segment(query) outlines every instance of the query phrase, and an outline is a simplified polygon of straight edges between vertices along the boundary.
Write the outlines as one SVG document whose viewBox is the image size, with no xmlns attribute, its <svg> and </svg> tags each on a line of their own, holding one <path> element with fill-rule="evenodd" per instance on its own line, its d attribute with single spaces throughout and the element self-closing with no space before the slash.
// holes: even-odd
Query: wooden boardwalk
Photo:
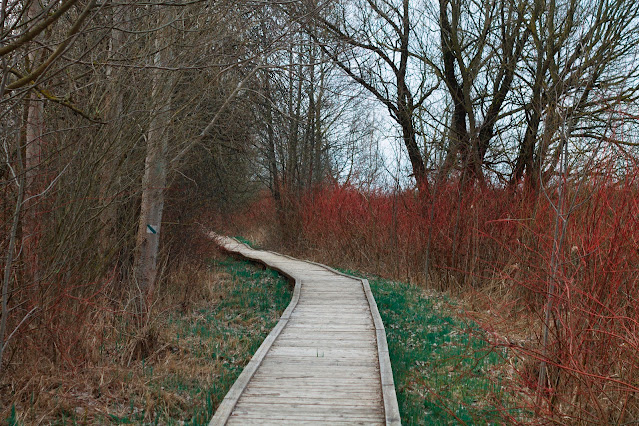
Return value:
<svg viewBox="0 0 639 426">
<path fill-rule="evenodd" d="M 384 328 L 367 281 L 345 275 L 325 266 L 267 251 L 255 250 L 233 239 L 212 234 L 225 249 L 264 264 L 295 280 L 295 287 L 292 300 L 276 326 L 267 337 L 226 396 L 212 419 L 209 425 L 260 424 L 384 424 L 400 425 L 400 419 L 393 381 Z"/>
</svg>

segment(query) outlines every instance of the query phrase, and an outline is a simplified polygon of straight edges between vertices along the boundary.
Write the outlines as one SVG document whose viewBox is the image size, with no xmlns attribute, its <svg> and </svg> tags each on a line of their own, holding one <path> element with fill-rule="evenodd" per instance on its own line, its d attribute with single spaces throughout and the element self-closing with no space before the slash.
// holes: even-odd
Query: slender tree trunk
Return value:
<svg viewBox="0 0 639 426">
<path fill-rule="evenodd" d="M 551 316 L 553 316 L 553 305 L 555 300 L 557 288 L 560 284 L 561 258 L 561 254 L 564 244 L 567 222 L 566 190 L 568 174 L 568 138 L 572 129 L 572 124 L 567 124 L 564 117 L 560 147 L 559 147 L 561 166 L 561 181 L 558 187 L 558 204 L 554 206 L 555 212 L 555 218 L 552 250 L 550 264 L 550 275 L 544 315 L 544 320 L 542 328 L 542 350 L 543 356 L 540 362 L 536 400 L 535 406 L 539 409 L 544 395 L 548 378 L 548 371 L 547 360 L 549 360 L 551 355 L 549 348 L 549 337 L 551 326 Z M 555 320 L 555 333 L 561 333 Z M 553 409 L 552 405 L 549 401 L 549 409 Z M 553 116 L 557 117 L 556 112 Z"/>
<path fill-rule="evenodd" d="M 42 138 L 44 131 L 44 118 L 43 101 L 33 92 L 28 96 L 27 107 L 26 136 L 25 155 L 26 197 L 29 201 L 25 204 L 25 214 L 23 219 L 22 240 L 23 259 L 27 268 L 27 274 L 36 283 L 40 280 L 38 246 L 40 235 L 40 227 L 38 222 L 37 207 L 38 203 L 37 196 L 42 188 Z"/>
<path fill-rule="evenodd" d="M 100 196 L 104 207 L 100 217 L 102 224 L 100 239 L 100 249 L 103 257 L 110 257 L 117 228 L 117 204 L 114 200 L 117 184 L 117 169 L 123 154 L 117 149 L 122 130 L 122 119 L 124 107 L 124 87 L 121 85 L 122 81 L 114 71 L 114 67 L 108 64 L 105 71 L 107 96 L 106 105 L 106 113 L 110 123 L 106 127 L 107 137 L 105 138 L 104 149 L 105 155 L 104 164 L 101 168 L 101 179 Z M 109 42 L 110 60 L 113 61 L 121 52 L 125 39 L 125 31 L 128 19 L 126 6 L 115 6 L 113 10 L 111 36 Z"/>
<path fill-rule="evenodd" d="M 264 85 L 266 104 L 266 125 L 268 145 L 266 154 L 269 166 L 271 181 L 271 191 L 277 205 L 278 213 L 281 209 L 281 183 L 277 160 L 275 137 L 273 110 L 273 102 L 269 71 L 265 71 L 264 76 Z"/>
<path fill-rule="evenodd" d="M 323 153 L 324 139 L 322 129 L 322 112 L 324 100 L 325 88 L 324 82 L 325 78 L 325 70 L 320 69 L 319 91 L 317 99 L 315 103 L 314 116 L 314 127 L 311 131 L 315 134 L 314 139 L 315 143 L 314 150 L 314 178 L 315 182 L 321 182 L 325 175 L 325 168 L 322 159 Z M 322 57 L 321 63 L 323 63 L 323 59 Z"/>
<path fill-rule="evenodd" d="M 303 68 L 301 51 L 302 49 L 300 46 L 300 52 L 298 55 L 298 69 L 295 100 L 295 110 L 291 111 L 292 115 L 290 144 L 291 148 L 289 159 L 289 169 L 291 172 L 291 179 L 292 185 L 295 189 L 296 196 L 299 192 L 302 179 L 300 171 L 300 155 L 299 151 L 300 139 L 300 129 L 302 101 Z"/>
<path fill-rule="evenodd" d="M 2 363 L 4 351 L 7 343 L 5 340 L 6 335 L 8 314 L 9 314 L 8 303 L 12 273 L 11 273 L 15 252 L 15 248 L 25 189 L 25 177 L 24 173 L 20 173 L 15 178 L 18 188 L 18 193 L 9 236 L 9 243 L 5 260 L 3 275 L 1 308 L 0 331 L 0 377 L 2 373 Z M 17 159 L 20 167 L 22 159 L 20 144 L 20 138 L 18 139 Z"/>
<path fill-rule="evenodd" d="M 533 110 L 530 117 L 523 140 L 520 147 L 514 171 L 512 183 L 518 183 L 521 179 L 525 177 L 525 187 L 536 192 L 538 188 L 539 178 L 539 170 L 536 170 L 534 158 L 535 148 L 540 121 L 540 115 L 537 110 Z"/>
<path fill-rule="evenodd" d="M 411 115 L 407 114 L 397 118 L 399 118 L 404 144 L 406 147 L 415 180 L 420 188 L 426 184 L 426 172 L 424 162 L 416 138 L 416 132 Z"/>
<path fill-rule="evenodd" d="M 168 127 L 170 123 L 170 114 L 172 82 L 164 76 L 165 72 L 155 68 L 152 72 L 152 104 L 150 125 L 147 134 L 147 150 L 144 175 L 142 183 L 143 188 L 139 223 L 137 237 L 135 268 L 135 277 L 140 293 L 140 314 L 144 316 L 148 314 L 153 297 L 158 269 L 158 258 L 165 190 L 167 174 L 167 163 Z M 161 49 L 159 39 L 155 40 L 157 52 L 154 57 L 154 66 L 159 67 L 168 64 L 168 48 Z"/>
<path fill-rule="evenodd" d="M 42 157 L 44 126 L 44 103 L 40 96 L 33 90 L 27 95 L 25 132 L 26 138 L 24 152 L 25 188 L 25 199 L 28 200 L 23 207 L 24 211 L 22 222 L 22 254 L 25 267 L 25 275 L 33 284 L 35 290 L 40 280 L 39 247 L 40 229 L 37 211 L 38 201 L 37 196 L 42 189 Z M 36 18 L 42 11 L 39 1 L 32 1 L 27 14 L 29 18 Z M 36 63 L 36 53 L 31 51 L 28 55 L 28 61 L 32 64 Z"/>
<path fill-rule="evenodd" d="M 397 83 L 397 103 L 398 111 L 397 118 L 402 130 L 403 141 L 409 157 L 414 177 L 419 188 L 427 189 L 428 185 L 424 160 L 421 152 L 417 143 L 415 126 L 414 121 L 414 101 L 406 81 L 408 69 L 408 61 L 410 53 L 409 41 L 411 32 L 409 0 L 402 0 L 402 21 L 401 25 L 402 33 L 400 39 L 400 62 L 396 73 Z"/>
<path fill-rule="evenodd" d="M 311 188 L 313 184 L 314 174 L 314 167 L 315 163 L 314 159 L 315 145 L 317 142 L 315 138 L 315 121 L 317 105 L 316 104 L 315 65 L 315 54 L 313 45 L 310 43 L 308 51 L 309 56 L 308 61 L 309 84 L 308 89 L 308 105 L 305 135 L 306 143 L 304 149 L 304 180 L 306 189 Z"/>
</svg>

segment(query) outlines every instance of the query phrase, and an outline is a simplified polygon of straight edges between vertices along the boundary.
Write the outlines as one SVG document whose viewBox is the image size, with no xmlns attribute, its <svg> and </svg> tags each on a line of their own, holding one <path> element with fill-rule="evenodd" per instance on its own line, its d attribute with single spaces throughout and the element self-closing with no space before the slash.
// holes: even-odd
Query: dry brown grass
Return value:
<svg viewBox="0 0 639 426">
<path fill-rule="evenodd" d="M 259 343 L 282 312 L 272 312 L 268 317 L 269 325 L 242 307 L 237 295 L 249 291 L 243 289 L 244 282 L 223 268 L 212 268 L 206 265 L 182 263 L 170 273 L 154 308 L 151 322 L 141 329 L 134 329 L 123 305 L 116 309 L 99 309 L 91 314 L 91 331 L 81 343 L 87 347 L 87 359 L 77 368 L 61 370 L 52 362 L 26 354 L 12 361 L 0 385 L 1 419 L 9 419 L 15 409 L 14 419 L 21 424 L 52 424 L 73 421 L 78 424 L 117 423 L 128 421 L 165 424 L 194 419 L 194 413 L 200 413 L 200 421 L 207 420 L 206 401 L 208 396 L 216 406 L 234 380 L 230 372 L 240 371 L 250 358 L 255 345 Z M 135 353 L 142 341 L 144 360 L 138 359 L 139 353 Z M 202 330 L 203 336 L 188 331 L 194 327 Z M 244 265 L 252 274 L 260 269 Z M 222 302 L 225 307 L 217 309 Z M 214 331 L 207 335 L 208 328 Z"/>
</svg>

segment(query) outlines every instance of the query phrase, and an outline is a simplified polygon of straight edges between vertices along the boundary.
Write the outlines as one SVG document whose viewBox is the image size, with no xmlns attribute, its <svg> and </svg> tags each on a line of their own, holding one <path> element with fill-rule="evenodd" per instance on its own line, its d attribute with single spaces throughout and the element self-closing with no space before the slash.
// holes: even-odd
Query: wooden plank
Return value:
<svg viewBox="0 0 639 426">
<path fill-rule="evenodd" d="M 377 361 L 376 353 L 374 349 L 327 347 L 321 347 L 317 346 L 313 347 L 301 346 L 280 346 L 272 349 L 267 358 L 279 361 L 283 359 L 290 360 L 296 359 L 305 360 L 309 364 L 318 360 L 316 358 L 340 360 L 358 360 L 363 362 L 370 361 Z"/>
<path fill-rule="evenodd" d="M 356 382 L 349 381 L 343 382 L 338 382 L 328 377 L 323 380 L 315 380 L 311 378 L 280 379 L 276 380 L 269 378 L 260 379 L 255 377 L 249 385 L 258 388 L 265 388 L 269 387 L 275 389 L 283 391 L 288 391 L 299 390 L 300 392 L 317 390 L 325 391 L 328 395 L 332 392 L 361 391 L 365 391 L 368 389 L 375 389 L 382 393 L 379 386 L 379 382 L 365 378 Z"/>
<path fill-rule="evenodd" d="M 303 357 L 307 358 L 310 357 L 314 358 L 319 357 L 318 352 L 319 348 L 315 347 L 296 347 L 278 346 L 280 345 L 271 347 L 269 356 L 288 356 Z M 354 357 L 368 359 L 377 360 L 377 356 L 376 351 L 363 351 L 359 349 L 345 348 L 325 348 L 322 353 L 325 358 L 338 358 L 346 357 L 350 358 Z"/>
<path fill-rule="evenodd" d="M 330 323 L 343 323 L 355 325 L 362 324 L 370 325 L 374 330 L 375 328 L 374 321 L 370 317 L 362 315 L 358 316 L 344 315 L 346 316 L 338 315 L 329 315 L 331 316 L 310 313 L 305 315 L 297 315 L 291 318 L 291 325 L 296 324 L 319 322 L 327 324 Z M 375 340 L 375 336 L 371 334 L 370 337 Z"/>
<path fill-rule="evenodd" d="M 354 295 L 342 294 L 338 292 L 332 293 L 321 293 L 311 294 L 310 292 L 306 292 L 302 294 L 301 299 L 302 301 L 311 300 L 315 303 L 319 302 L 328 301 L 332 305 L 342 305 L 349 302 L 353 304 L 358 304 L 362 299 L 363 295 Z"/>
<path fill-rule="evenodd" d="M 314 375 L 321 376 L 334 381 L 351 381 L 365 379 L 372 374 L 379 374 L 379 370 L 367 367 L 363 368 L 359 368 L 351 366 L 337 366 L 317 364 L 313 365 L 302 365 L 288 364 L 287 366 L 277 365 L 271 363 L 258 370 L 254 375 L 256 380 L 266 379 L 271 380 L 276 380 L 297 379 L 301 380 L 313 378 Z"/>
<path fill-rule="evenodd" d="M 249 406 L 253 404 L 284 404 L 291 405 L 295 404 L 306 405 L 314 405 L 320 407 L 326 406 L 333 407 L 366 407 L 375 409 L 381 407 L 382 399 L 382 394 L 358 394 L 357 396 L 344 393 L 339 397 L 334 396 L 330 398 L 323 394 L 315 393 L 316 394 L 293 395 L 283 396 L 277 393 L 270 392 L 270 393 L 263 392 L 261 393 L 245 393 L 242 398 L 242 403 Z"/>
<path fill-rule="evenodd" d="M 346 384 L 369 379 L 371 376 L 371 371 L 361 371 L 357 372 L 353 371 L 341 370 L 341 374 L 333 374 L 333 369 L 326 368 L 304 369 L 295 369 L 291 366 L 291 371 L 287 373 L 280 372 L 273 370 L 255 373 L 254 380 L 259 383 L 267 381 L 272 381 L 279 383 L 283 386 L 294 386 L 297 384 L 304 384 L 317 383 L 321 384 L 334 383 Z M 381 388 L 379 381 L 372 380 L 367 383 L 371 386 L 375 386 Z M 323 376 L 325 380 L 321 381 L 316 381 L 314 376 Z"/>
<path fill-rule="evenodd" d="M 343 342 L 355 345 L 367 343 L 367 346 L 371 345 L 376 348 L 376 344 L 369 339 L 362 339 L 358 334 L 352 334 L 347 331 L 328 332 L 324 332 L 320 335 L 309 336 L 307 333 L 303 333 L 301 329 L 296 330 L 289 330 L 285 335 L 281 335 L 281 338 L 277 339 L 276 344 L 286 346 L 304 346 L 303 343 L 308 341 L 313 342 L 339 345 Z"/>
<path fill-rule="evenodd" d="M 309 361 L 309 358 L 293 358 L 289 357 L 283 358 L 270 358 L 263 361 L 264 368 L 270 367 L 273 368 L 284 368 L 291 367 L 291 369 L 296 368 L 306 368 L 306 371 L 315 371 L 319 368 L 325 368 L 329 371 L 333 371 L 336 367 L 345 367 L 351 369 L 351 370 L 356 367 L 366 367 L 372 370 L 363 372 L 367 374 L 375 374 L 377 359 L 345 359 L 341 360 L 332 358 L 324 358 L 320 357 L 316 360 Z"/>
<path fill-rule="evenodd" d="M 295 407 L 297 411 L 269 412 L 263 413 L 252 411 L 251 412 L 243 411 L 232 414 L 231 418 L 237 418 L 240 424 L 244 424 L 244 419 L 257 420 L 262 420 L 261 424 L 266 424 L 270 421 L 280 425 L 282 420 L 312 421 L 319 422 L 323 424 L 334 424 L 338 422 L 346 422 L 349 424 L 384 424 L 384 418 L 383 414 L 372 413 L 367 415 L 363 413 L 341 413 L 333 411 L 310 413 L 300 413 L 305 407 Z"/>
<path fill-rule="evenodd" d="M 256 379 L 251 381 L 245 391 L 257 390 L 255 391 L 268 390 L 277 391 L 283 393 L 289 392 L 296 393 L 302 392 L 311 394 L 315 392 L 330 396 L 334 393 L 370 393 L 381 394 L 380 388 L 376 386 L 376 382 L 371 380 L 366 380 L 359 382 L 344 382 L 338 383 L 334 381 L 324 380 L 325 381 L 316 380 L 310 381 L 292 380 L 284 381 L 280 380 L 276 381 L 261 381 Z"/>
<path fill-rule="evenodd" d="M 355 325 L 349 328 L 349 325 L 329 324 L 318 324 L 315 328 L 310 324 L 298 324 L 296 325 L 291 325 L 290 328 L 294 330 L 307 330 L 308 333 L 312 330 L 327 331 L 349 331 L 351 330 L 364 331 L 368 330 L 372 333 L 374 333 L 374 327 L 371 325 Z"/>
<path fill-rule="evenodd" d="M 327 325 L 344 324 L 353 326 L 353 331 L 357 330 L 358 326 L 362 326 L 368 329 L 375 330 L 374 322 L 369 318 L 363 317 L 356 320 L 354 319 L 349 322 L 348 319 L 343 319 L 339 316 L 335 317 L 328 317 L 311 315 L 307 315 L 302 317 L 291 318 L 287 327 L 293 328 L 297 326 L 310 325 L 316 324 L 321 325 Z M 370 338 L 374 340 L 376 339 L 375 333 L 371 333 Z"/>
<path fill-rule="evenodd" d="M 304 339 L 299 337 L 297 338 L 293 338 L 287 339 L 283 338 L 277 339 L 276 343 L 278 346 L 299 347 L 326 348 L 350 348 L 375 351 L 376 347 L 374 343 L 370 342 L 370 340 L 338 339 Z"/>
<path fill-rule="evenodd" d="M 370 331 L 366 330 L 362 331 L 342 330 L 340 331 L 318 331 L 312 335 L 312 338 L 320 339 L 329 339 L 338 340 L 342 339 L 357 340 L 369 340 Z M 309 334 L 300 330 L 290 329 L 286 329 L 280 336 L 282 340 L 289 338 L 295 339 L 296 338 L 311 338 Z"/>
<path fill-rule="evenodd" d="M 365 318 L 367 317 L 348 315 L 344 316 L 338 315 L 325 316 L 313 314 L 311 315 L 301 315 L 294 312 L 289 318 L 290 322 L 297 325 L 304 324 L 313 324 L 313 322 L 320 324 L 330 325 L 331 324 L 364 325 L 374 329 L 374 324 L 371 318 Z M 376 338 L 374 334 L 369 336 L 374 342 Z"/>
<path fill-rule="evenodd" d="M 319 419 L 296 419 L 292 420 L 282 419 L 270 419 L 259 417 L 255 417 L 249 418 L 245 417 L 241 419 L 229 418 L 228 425 L 257 425 L 261 426 L 298 425 L 326 425 L 326 421 Z M 364 420 L 350 419 L 347 421 L 332 420 L 329 424 L 338 426 L 343 425 L 370 425 L 368 426 L 377 425 L 381 425 L 386 424 L 382 421 L 376 421 Z"/>
<path fill-rule="evenodd" d="M 338 291 L 319 289 L 303 289 L 303 296 L 306 298 L 318 298 L 329 299 L 333 301 L 360 301 L 365 295 L 363 291 Z"/>
<path fill-rule="evenodd" d="M 326 327 L 334 327 L 343 328 L 348 330 L 353 329 L 375 330 L 374 325 L 372 320 L 364 318 L 350 321 L 350 323 L 347 319 L 339 318 L 307 317 L 300 318 L 299 316 L 294 318 L 289 318 L 289 323 L 288 328 L 293 329 L 299 327 L 319 328 Z M 374 341 L 376 337 L 374 331 L 371 335 L 371 339 Z"/>
<path fill-rule="evenodd" d="M 332 392 L 326 392 L 330 389 L 325 387 L 316 389 L 300 388 L 291 389 L 267 388 L 254 388 L 252 387 L 247 389 L 243 395 L 243 399 L 250 396 L 264 396 L 282 398 L 306 398 L 319 401 L 330 400 L 346 400 L 353 399 L 357 401 L 361 399 L 370 400 L 377 400 L 381 402 L 382 392 L 367 391 L 362 389 L 342 390 L 338 388 L 334 388 Z"/>
<path fill-rule="evenodd" d="M 282 403 L 262 402 L 253 400 L 249 403 L 241 402 L 237 404 L 234 414 L 241 412 L 256 412 L 261 414 L 285 412 L 293 412 L 297 415 L 313 414 L 317 413 L 323 415 L 330 413 L 336 414 L 341 416 L 347 413 L 352 413 L 358 416 L 367 417 L 376 417 L 383 413 L 383 408 L 372 400 L 368 400 L 352 405 L 345 405 L 338 402 L 332 404 L 330 401 L 316 402 L 300 402 L 292 401 L 289 403 L 280 402 Z"/>
<path fill-rule="evenodd" d="M 286 369 L 287 373 L 303 374 L 323 370 L 331 377 L 339 377 L 340 373 L 374 374 L 379 371 L 376 359 L 363 358 L 338 359 L 334 358 L 322 357 L 320 351 L 320 356 L 316 358 L 280 357 L 270 357 L 264 361 L 262 370 L 271 374 L 277 374 L 277 369 Z"/>
<path fill-rule="evenodd" d="M 277 340 L 277 347 L 281 347 L 298 348 L 303 347 L 317 349 L 317 348 L 332 349 L 337 349 L 341 348 L 350 349 L 356 349 L 363 353 L 363 351 L 371 351 L 371 353 L 376 353 L 376 346 L 368 340 L 346 339 L 332 339 L 328 340 L 310 339 L 305 339 L 302 337 L 297 337 L 299 338 Z"/>
<path fill-rule="evenodd" d="M 272 417 L 278 417 L 286 412 L 286 418 L 299 418 L 303 419 L 310 418 L 345 420 L 350 416 L 360 419 L 364 419 L 377 420 L 383 417 L 383 409 L 380 405 L 371 403 L 370 405 L 346 406 L 330 404 L 323 405 L 298 403 L 280 404 L 253 402 L 247 404 L 239 402 L 231 415 L 238 416 L 242 414 L 249 416 L 258 414 L 267 418 Z"/>
<path fill-rule="evenodd" d="M 292 314 L 291 318 L 329 318 L 336 317 L 348 319 L 353 320 L 361 318 L 365 318 L 372 322 L 372 318 L 367 318 L 367 312 L 363 311 L 362 312 L 347 310 L 328 310 L 320 309 L 300 310 L 296 309 Z"/>
<path fill-rule="evenodd" d="M 328 395 L 341 392 L 366 392 L 373 389 L 382 394 L 379 386 L 379 382 L 376 382 L 364 379 L 360 383 L 348 382 L 338 382 L 327 380 L 320 381 L 308 378 L 306 379 L 257 380 L 252 380 L 250 386 L 254 386 L 257 389 L 265 389 L 267 388 L 283 392 L 324 392 Z"/>
<path fill-rule="evenodd" d="M 244 397 L 251 396 L 264 396 L 282 398 L 310 398 L 320 400 L 344 400 L 353 399 L 357 400 L 362 399 L 381 399 L 381 394 L 377 388 L 373 390 L 369 389 L 342 390 L 338 387 L 335 387 L 334 391 L 329 393 L 325 388 L 321 388 L 317 389 L 311 388 L 302 389 L 298 388 L 284 389 L 277 388 L 259 387 L 249 385 L 246 389 L 243 395 Z"/>
<path fill-rule="evenodd" d="M 362 303 L 357 303 L 352 305 L 350 309 L 346 311 L 341 307 L 331 305 L 325 306 L 316 306 L 312 304 L 308 304 L 300 305 L 295 309 L 295 312 L 300 314 L 305 313 L 313 313 L 330 314 L 334 313 L 355 314 L 369 314 L 369 309 L 367 305 Z"/>
</svg>

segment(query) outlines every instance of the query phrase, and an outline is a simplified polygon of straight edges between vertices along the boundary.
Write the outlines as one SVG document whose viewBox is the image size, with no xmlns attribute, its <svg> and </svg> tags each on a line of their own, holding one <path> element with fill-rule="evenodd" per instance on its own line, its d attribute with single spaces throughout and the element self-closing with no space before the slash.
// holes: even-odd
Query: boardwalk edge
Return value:
<svg viewBox="0 0 639 426">
<path fill-rule="evenodd" d="M 223 399 L 209 423 L 209 426 L 220 426 L 226 424 L 242 393 L 257 370 L 274 342 L 288 322 L 291 313 L 298 303 L 300 294 L 301 283 L 298 279 L 294 279 L 295 283 L 293 294 L 291 301 L 283 313 L 276 325 L 267 336 Z M 263 260 L 241 254 L 242 256 L 265 265 L 271 268 L 276 269 Z M 209 236 L 213 238 L 218 244 L 222 245 L 220 241 L 220 235 L 213 233 L 209 233 Z M 235 239 L 234 240 L 238 243 L 247 247 L 252 250 L 249 246 Z M 223 247 L 225 250 L 236 253 L 240 252 Z"/>
</svg>

